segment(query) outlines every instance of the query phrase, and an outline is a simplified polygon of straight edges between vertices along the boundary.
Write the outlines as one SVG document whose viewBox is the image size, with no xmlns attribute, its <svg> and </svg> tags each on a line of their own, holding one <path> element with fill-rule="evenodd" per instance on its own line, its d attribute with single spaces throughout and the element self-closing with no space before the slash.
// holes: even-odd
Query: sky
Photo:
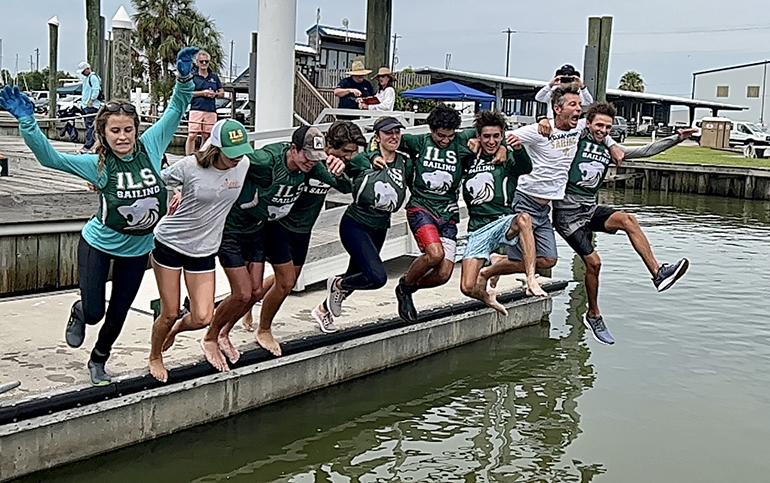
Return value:
<svg viewBox="0 0 770 483">
<path fill-rule="evenodd" d="M 589 16 L 613 16 L 613 30 L 608 87 L 617 87 L 620 76 L 628 70 L 640 71 L 649 92 L 690 97 L 693 72 L 770 58 L 770 11 L 763 0 L 701 0 L 694 2 L 663 0 L 630 1 L 626 0 L 552 0 L 543 3 L 518 0 L 393 0 L 392 32 L 399 34 L 397 68 L 430 66 L 444 68 L 446 54 L 451 53 L 451 69 L 494 74 L 505 74 L 506 36 L 502 31 L 509 27 L 518 32 L 511 36 L 510 76 L 546 80 L 563 63 L 572 63 L 581 69 Z M 20 71 L 29 70 L 30 57 L 40 48 L 40 69 L 48 64 L 48 20 L 56 14 L 60 20 L 59 67 L 71 71 L 85 58 L 85 0 L 34 0 L 17 4 L 12 0 L 0 0 L 4 18 L 0 31 L 3 47 L 2 67 L 14 72 L 17 53 Z M 223 33 L 225 52 L 230 52 L 230 41 L 234 41 L 233 63 L 240 72 L 247 63 L 250 35 L 258 26 L 258 0 L 196 0 L 196 7 L 212 19 Z M 321 8 L 321 25 L 342 26 L 342 18 L 348 18 L 350 30 L 365 30 L 366 0 L 297 0 L 297 42 L 306 42 L 305 30 L 315 24 L 316 9 Z M 132 14 L 131 0 L 102 0 L 102 14 L 107 20 L 107 27 L 121 4 Z M 6 6 L 18 4 L 12 15 Z"/>
</svg>

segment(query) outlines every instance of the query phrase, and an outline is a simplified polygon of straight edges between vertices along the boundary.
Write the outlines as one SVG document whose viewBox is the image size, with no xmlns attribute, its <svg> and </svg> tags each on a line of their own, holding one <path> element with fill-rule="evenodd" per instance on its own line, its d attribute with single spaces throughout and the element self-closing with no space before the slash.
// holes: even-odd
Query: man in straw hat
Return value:
<svg viewBox="0 0 770 483">
<path fill-rule="evenodd" d="M 357 98 L 374 96 L 374 89 L 371 83 L 364 77 L 372 72 L 366 68 L 365 70 L 363 61 L 353 61 L 351 70 L 346 74 L 350 76 L 341 80 L 339 84 L 334 90 L 334 95 L 340 98 L 338 107 L 346 109 L 359 109 Z"/>
</svg>

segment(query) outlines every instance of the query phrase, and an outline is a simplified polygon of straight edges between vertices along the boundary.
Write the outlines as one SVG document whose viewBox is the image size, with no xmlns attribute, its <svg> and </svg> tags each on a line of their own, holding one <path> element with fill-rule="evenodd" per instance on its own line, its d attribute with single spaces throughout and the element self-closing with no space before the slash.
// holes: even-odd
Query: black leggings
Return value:
<svg viewBox="0 0 770 483">
<path fill-rule="evenodd" d="M 108 254 L 91 246 L 81 235 L 78 250 L 78 272 L 81 295 L 80 308 L 84 322 L 90 325 L 97 324 L 104 316 L 105 321 L 101 328 L 97 341 L 90 358 L 95 362 L 107 362 L 113 345 L 119 336 L 131 305 L 137 294 L 147 266 L 148 254 L 136 257 L 120 257 Z M 111 262 L 113 263 L 112 290 L 105 318 L 105 291 Z"/>
<path fill-rule="evenodd" d="M 343 216 L 339 228 L 342 245 L 350 255 L 349 265 L 341 283 L 342 288 L 349 291 L 358 290 L 374 290 L 383 287 L 387 282 L 388 276 L 379 254 L 386 237 L 387 229 L 376 229 L 365 226 L 347 216 Z"/>
</svg>

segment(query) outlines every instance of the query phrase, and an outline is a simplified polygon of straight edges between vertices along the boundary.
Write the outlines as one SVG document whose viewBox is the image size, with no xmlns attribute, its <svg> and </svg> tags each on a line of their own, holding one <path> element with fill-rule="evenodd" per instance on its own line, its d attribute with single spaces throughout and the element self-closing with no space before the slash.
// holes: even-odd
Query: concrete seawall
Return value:
<svg viewBox="0 0 770 483">
<path fill-rule="evenodd" d="M 422 315 L 419 323 L 408 325 L 396 318 L 392 291 L 363 293 L 350 305 L 337 340 L 308 329 L 308 322 L 288 322 L 309 299 L 318 302 L 323 289 L 289 299 L 285 320 L 295 335 L 280 338 L 287 354 L 279 358 L 253 357 L 264 351 L 245 341 L 238 345 L 244 353 L 243 360 L 260 360 L 256 364 L 237 366 L 229 372 L 213 374 L 195 349 L 199 334 L 191 333 L 178 341 L 182 365 L 170 365 L 172 384 L 143 384 L 149 377 L 142 368 L 145 353 L 115 357 L 137 368 L 116 379 L 110 397 L 40 416 L 24 417 L 0 426 L 0 482 L 166 435 L 379 371 L 448 349 L 520 327 L 537 323 L 552 310 L 552 297 L 561 293 L 567 283 L 542 279 L 542 283 L 551 294 L 548 298 L 525 297 L 519 281 L 506 277 L 501 282 L 510 316 L 505 317 L 458 294 L 456 275 L 448 285 L 432 293 L 424 293 L 417 301 Z M 53 399 L 83 400 L 84 393 L 102 391 L 79 383 L 62 386 L 52 392 L 33 390 L 26 399 L 6 400 L 0 407 L 2 411 L 34 401 L 39 406 Z M 174 373 L 192 373 L 196 366 L 208 369 L 206 375 L 193 378 L 174 377 Z M 69 362 L 56 350 L 48 364 L 58 367 Z M 133 387 L 150 387 L 131 393 L 127 390 L 133 380 Z M 298 347 L 311 339 L 319 343 L 311 344 L 303 351 Z M 129 346 L 136 346 L 130 332 L 125 339 Z M 45 305 L 35 304 L 34 310 L 45 310 Z M 15 377 L 26 385 L 27 378 L 20 375 Z M 55 371 L 54 367 L 35 371 Z"/>
<path fill-rule="evenodd" d="M 677 192 L 762 200 L 770 200 L 770 169 L 726 166 L 645 161 L 629 161 L 609 170 L 606 188 L 628 188 Z"/>
</svg>

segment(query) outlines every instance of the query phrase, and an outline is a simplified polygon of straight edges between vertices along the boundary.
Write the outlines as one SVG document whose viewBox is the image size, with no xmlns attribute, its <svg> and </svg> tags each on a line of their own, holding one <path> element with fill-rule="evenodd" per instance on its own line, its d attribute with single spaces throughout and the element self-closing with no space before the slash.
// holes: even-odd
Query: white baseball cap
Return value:
<svg viewBox="0 0 770 483">
<path fill-rule="evenodd" d="M 85 61 L 81 61 L 78 66 L 77 70 L 77 74 L 78 73 L 82 75 L 84 70 L 92 68 L 91 67 L 89 63 Z"/>
</svg>

